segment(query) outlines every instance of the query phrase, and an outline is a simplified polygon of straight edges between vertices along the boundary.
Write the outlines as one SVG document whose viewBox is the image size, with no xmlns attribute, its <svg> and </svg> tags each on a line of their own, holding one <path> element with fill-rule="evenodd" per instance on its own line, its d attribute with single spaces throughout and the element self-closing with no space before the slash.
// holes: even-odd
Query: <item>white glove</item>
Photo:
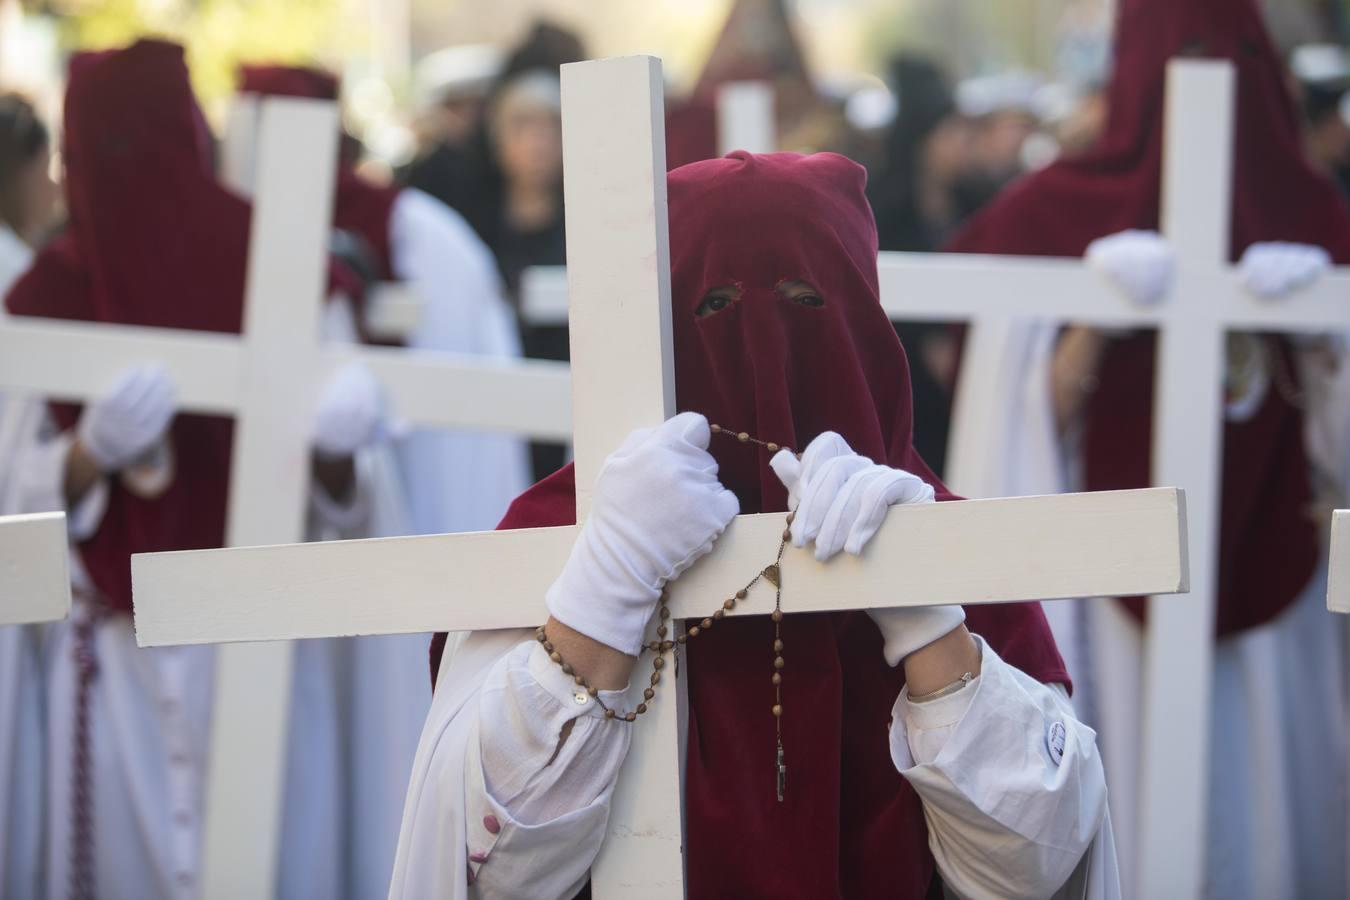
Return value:
<svg viewBox="0 0 1350 900">
<path fill-rule="evenodd" d="M 1253 243 L 1243 254 L 1239 263 L 1239 269 L 1245 285 L 1251 292 L 1264 299 L 1274 299 L 1286 296 L 1298 289 L 1312 284 L 1331 268 L 1331 258 L 1325 249 L 1312 245 L 1282 242 Z"/>
<path fill-rule="evenodd" d="M 313 428 L 313 446 L 320 455 L 332 457 L 346 457 L 374 444 L 387 433 L 385 407 L 379 383 L 366 367 L 358 363 L 350 363 L 337 371 L 329 380 L 321 397 Z"/>
<path fill-rule="evenodd" d="M 739 501 L 717 480 L 718 464 L 707 451 L 711 432 L 705 417 L 683 412 L 658 427 L 635 431 L 606 461 L 598 477 L 589 516 L 561 574 L 546 593 L 549 614 L 571 628 L 624 653 L 636 656 L 642 644 L 645 626 L 652 615 L 662 588 L 712 549 L 713 543 L 739 511 Z"/>
<path fill-rule="evenodd" d="M 814 540 L 817 559 L 824 562 L 842 549 L 857 556 L 875 534 L 891 505 L 934 502 L 934 489 L 915 474 L 874 463 L 854 452 L 839 434 L 826 431 L 810 443 L 799 461 L 790 451 L 779 451 L 770 464 L 789 492 L 789 505 L 795 512 L 790 531 L 793 545 L 799 548 Z M 966 615 L 959 605 L 867 610 L 882 632 L 888 664 L 895 666 L 908 654 L 944 636 L 963 623 Z"/>
<path fill-rule="evenodd" d="M 1127 230 L 1094 240 L 1088 247 L 1084 257 L 1088 264 L 1102 273 L 1125 292 L 1132 302 L 1141 306 L 1155 306 L 1163 300 L 1170 290 L 1174 280 L 1175 256 L 1172 245 L 1156 231 Z"/>
<path fill-rule="evenodd" d="M 81 445 L 102 472 L 115 472 L 136 461 L 149 452 L 163 437 L 175 413 L 176 390 L 165 369 L 157 365 L 145 365 L 132 368 L 122 373 L 107 392 L 86 407 L 77 426 L 77 435 Z"/>
<path fill-rule="evenodd" d="M 825 432 L 811 442 L 800 460 L 790 451 L 779 451 L 770 462 L 772 467 L 789 492 L 789 505 L 795 513 L 791 529 L 793 546 L 800 548 L 813 541 L 816 545 L 815 557 L 820 561 L 828 560 L 842 550 L 857 556 L 878 530 L 890 505 L 934 502 L 934 489 L 917 476 L 904 471 L 877 464 L 853 451 L 841 436 L 833 432 Z"/>
</svg>

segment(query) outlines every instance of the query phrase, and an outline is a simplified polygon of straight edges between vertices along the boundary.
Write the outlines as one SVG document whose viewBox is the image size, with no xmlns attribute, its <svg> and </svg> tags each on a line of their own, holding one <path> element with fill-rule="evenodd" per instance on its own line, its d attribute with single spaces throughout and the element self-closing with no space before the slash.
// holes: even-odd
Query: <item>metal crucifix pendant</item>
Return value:
<svg viewBox="0 0 1350 900">
<path fill-rule="evenodd" d="M 783 802 L 784 798 L 786 773 L 786 767 L 784 761 L 784 751 L 780 739 L 777 746 L 776 768 L 777 802 Z"/>
</svg>

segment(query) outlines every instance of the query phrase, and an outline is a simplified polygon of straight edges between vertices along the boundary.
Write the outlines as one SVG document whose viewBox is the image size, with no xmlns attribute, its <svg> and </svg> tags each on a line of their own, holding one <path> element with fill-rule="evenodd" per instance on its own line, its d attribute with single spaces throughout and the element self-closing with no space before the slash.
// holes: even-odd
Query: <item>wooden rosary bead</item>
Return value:
<svg viewBox="0 0 1350 900">
<path fill-rule="evenodd" d="M 771 453 L 776 453 L 780 448 L 778 444 L 772 442 L 766 443 L 766 449 Z"/>
<path fill-rule="evenodd" d="M 663 625 L 657 628 L 657 633 L 659 637 L 665 637 L 668 632 L 667 626 Z"/>
<path fill-rule="evenodd" d="M 632 712 L 628 712 L 624 717 L 625 720 L 630 723 L 635 721 L 637 717 L 636 713 Z"/>
<path fill-rule="evenodd" d="M 560 665 L 564 674 L 570 675 L 574 674 L 573 669 L 570 665 L 564 662 Z"/>
<path fill-rule="evenodd" d="M 641 703 L 636 706 L 635 711 L 638 715 L 645 714 L 647 711 L 647 706 L 645 703 Z"/>
<path fill-rule="evenodd" d="M 662 669 L 665 664 L 665 659 L 658 657 L 653 661 L 653 667 L 658 670 Z"/>
<path fill-rule="evenodd" d="M 776 653 L 781 653 L 784 648 L 783 640 L 779 639 L 776 639 L 773 646 Z"/>
<path fill-rule="evenodd" d="M 672 641 L 663 641 L 660 648 L 660 652 L 664 653 L 667 652 L 673 648 L 674 644 Z"/>
<path fill-rule="evenodd" d="M 615 718 L 615 711 L 612 709 L 605 709 L 605 716 L 607 719 L 611 719 Z"/>
<path fill-rule="evenodd" d="M 738 440 L 743 443 L 748 442 L 751 436 L 746 432 L 740 432 L 737 436 Z"/>
<path fill-rule="evenodd" d="M 710 431 L 715 434 L 722 433 L 722 427 L 717 424 L 710 424 Z"/>
<path fill-rule="evenodd" d="M 780 718 L 782 714 L 783 710 L 781 705 L 775 704 L 772 708 L 772 713 L 775 718 Z"/>
<path fill-rule="evenodd" d="M 695 637 L 699 634 L 700 630 L 700 626 L 694 626 L 689 629 L 688 634 L 689 637 Z"/>
<path fill-rule="evenodd" d="M 543 644 L 545 650 L 550 653 L 554 653 L 554 645 L 546 640 Z"/>
<path fill-rule="evenodd" d="M 782 676 L 776 671 L 772 676 L 771 681 L 775 686 L 782 684 Z"/>
<path fill-rule="evenodd" d="M 644 689 L 643 695 L 645 700 L 650 700 L 654 697 L 655 691 L 651 688 L 647 688 L 649 689 Z"/>
<path fill-rule="evenodd" d="M 795 511 L 790 511 L 786 517 L 786 521 L 789 526 L 795 521 Z"/>
<path fill-rule="evenodd" d="M 557 651 L 552 651 L 550 654 L 550 658 L 553 662 L 561 664 L 562 659 L 560 655 Z"/>
<path fill-rule="evenodd" d="M 782 531 L 782 541 L 786 542 L 790 541 L 792 537 L 790 529 Z"/>
<path fill-rule="evenodd" d="M 710 618 L 706 618 L 702 621 L 701 626 L 703 629 L 707 629 L 712 628 L 713 622 Z"/>
<path fill-rule="evenodd" d="M 661 607 L 659 612 L 660 618 L 664 620 L 670 618 L 670 613 L 669 609 L 663 606 Z"/>
<path fill-rule="evenodd" d="M 736 601 L 735 599 L 727 599 L 723 604 L 723 608 L 725 611 L 729 611 L 733 609 L 735 605 Z"/>
<path fill-rule="evenodd" d="M 780 609 L 775 609 L 771 614 L 772 621 L 776 622 L 780 622 L 782 619 L 782 613 Z"/>
<path fill-rule="evenodd" d="M 775 669 L 779 670 L 783 669 L 785 665 L 785 660 L 781 655 L 775 658 L 773 665 Z"/>
<path fill-rule="evenodd" d="M 679 635 L 676 639 L 677 643 L 682 645 L 687 642 L 687 635 Z"/>
<path fill-rule="evenodd" d="M 714 612 L 712 618 L 715 621 L 723 619 L 725 615 L 725 610 L 719 609 Z"/>
<path fill-rule="evenodd" d="M 592 697 L 596 697 L 598 694 L 598 689 L 592 686 L 587 686 L 587 693 Z"/>
<path fill-rule="evenodd" d="M 585 682 L 584 678 L 579 674 L 574 676 L 574 683 L 579 686 L 584 686 Z"/>
<path fill-rule="evenodd" d="M 660 672 L 655 672 L 651 675 L 650 682 L 653 686 L 659 683 L 660 679 Z"/>
<path fill-rule="evenodd" d="M 748 595 L 748 591 L 744 589 L 736 591 L 735 600 L 744 600 Z"/>
</svg>

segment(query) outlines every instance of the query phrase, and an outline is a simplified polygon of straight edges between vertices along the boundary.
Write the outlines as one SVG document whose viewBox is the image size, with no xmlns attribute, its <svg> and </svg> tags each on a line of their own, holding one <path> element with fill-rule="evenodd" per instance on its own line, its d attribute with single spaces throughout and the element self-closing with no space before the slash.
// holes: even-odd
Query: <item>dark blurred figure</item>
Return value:
<svg viewBox="0 0 1350 900">
<path fill-rule="evenodd" d="M 529 267 L 565 265 L 565 241 L 562 184 L 560 65 L 586 59 L 585 48 L 574 34 L 549 23 L 540 21 L 507 57 L 486 94 L 478 129 L 451 166 L 447 150 L 418 160 L 404 173 L 408 183 L 440 197 L 464 216 L 494 254 L 513 303 L 520 309 L 522 276 Z M 569 354 L 567 327 L 521 324 L 522 349 L 529 358 L 566 360 Z M 564 465 L 568 454 L 564 445 L 535 443 L 530 446 L 535 478 L 542 478 Z"/>
<path fill-rule="evenodd" d="M 969 123 L 957 114 L 951 91 L 942 72 L 928 59 L 901 55 L 892 62 L 889 81 L 896 100 L 896 114 L 884 139 L 884 157 L 870 179 L 869 196 L 875 210 L 881 250 L 926 252 L 935 250 L 972 211 L 962 187 L 972 172 L 972 134 Z M 914 396 L 915 443 L 924 459 L 939 473 L 944 467 L 950 421 L 951 393 L 957 357 L 957 336 L 949 325 L 937 323 L 896 323 L 896 329 L 909 355 Z"/>
<path fill-rule="evenodd" d="M 1314 165 L 1332 177 L 1346 196 L 1350 198 L 1350 53 L 1337 45 L 1308 45 L 1295 50 L 1291 58 L 1291 70 L 1297 82 L 1304 116 L 1303 137 L 1307 155 Z"/>
<path fill-rule="evenodd" d="M 498 98 L 519 75 L 539 71 L 547 73 L 557 79 L 560 65 L 586 59 L 584 47 L 574 34 L 545 21 L 534 23 L 525 39 L 495 66 L 495 75 L 470 110 L 460 108 L 450 120 L 453 127 L 451 136 L 429 141 L 417 158 L 400 173 L 403 182 L 433 195 L 460 213 L 501 260 L 502 212 L 506 188 L 490 126 Z M 503 274 L 514 289 L 513 274 L 503 266 Z M 471 130 L 465 135 L 460 126 L 471 124 Z"/>
</svg>

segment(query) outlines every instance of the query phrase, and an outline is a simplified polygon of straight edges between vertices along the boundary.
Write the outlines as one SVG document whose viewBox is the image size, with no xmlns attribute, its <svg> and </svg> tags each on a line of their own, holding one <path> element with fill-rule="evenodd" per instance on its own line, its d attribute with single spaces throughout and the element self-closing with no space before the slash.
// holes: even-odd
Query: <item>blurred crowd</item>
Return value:
<svg viewBox="0 0 1350 900">
<path fill-rule="evenodd" d="M 909 52 L 892 57 L 883 78 L 840 84 L 813 77 L 783 4 L 736 4 L 693 89 L 667 101 L 668 162 L 671 167 L 716 154 L 716 97 L 720 86 L 739 81 L 762 81 L 773 85 L 778 148 L 786 151 L 838 151 L 866 165 L 882 250 L 927 251 L 939 250 L 969 217 L 1023 173 L 1090 148 L 1106 122 L 1106 55 L 1059 82 L 1024 70 L 1007 70 L 955 82 L 939 61 Z M 561 107 L 558 66 L 588 57 L 581 38 L 554 24 L 540 21 L 514 49 L 477 45 L 446 48 L 421 60 L 415 78 L 417 153 L 395 176 L 458 209 L 493 252 L 512 297 L 518 304 L 523 270 L 565 262 L 562 198 Z M 1298 47 L 1289 55 L 1289 83 L 1302 111 L 1307 155 L 1350 195 L 1350 52 L 1330 44 Z M 920 451 L 940 469 L 946 450 L 949 398 L 958 360 L 958 334 L 936 324 L 897 324 L 912 361 Z M 551 359 L 567 358 L 565 328 L 523 326 L 526 355 Z M 550 472 L 562 461 L 563 447 L 535 448 L 536 472 Z"/>
</svg>

